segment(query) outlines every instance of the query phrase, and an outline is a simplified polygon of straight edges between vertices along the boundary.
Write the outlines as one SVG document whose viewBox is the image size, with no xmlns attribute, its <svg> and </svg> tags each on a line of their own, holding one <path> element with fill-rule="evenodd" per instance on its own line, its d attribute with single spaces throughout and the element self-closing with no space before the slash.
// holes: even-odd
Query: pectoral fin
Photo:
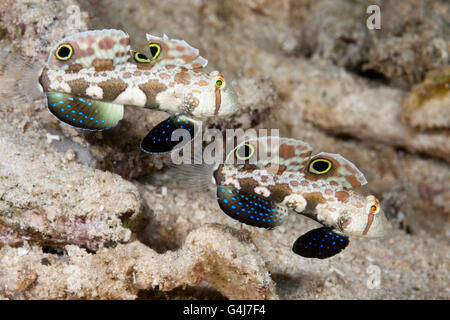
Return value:
<svg viewBox="0 0 450 320">
<path fill-rule="evenodd" d="M 288 209 L 284 206 L 258 196 L 249 194 L 231 186 L 217 186 L 217 200 L 222 211 L 232 218 L 246 224 L 253 226 L 271 229 L 283 223 L 286 219 L 288 215 Z"/>
<path fill-rule="evenodd" d="M 189 142 L 194 139 L 196 135 L 200 132 L 200 123 L 185 116 L 173 116 L 160 123 L 150 130 L 150 131 L 141 143 L 141 150 L 147 153 L 167 153 L 182 148 Z"/>
<path fill-rule="evenodd" d="M 335 233 L 332 229 L 325 227 L 315 229 L 308 232 L 299 237 L 295 242 L 292 250 L 297 254 L 304 257 L 323 259 L 331 257 L 343 250 L 349 243 L 348 237 Z"/>
<path fill-rule="evenodd" d="M 78 128 L 87 130 L 100 131 L 114 127 L 123 117 L 123 105 L 121 105 L 75 96 L 70 94 L 54 92 L 46 92 L 47 103 L 47 107 L 50 112 L 61 121 L 65 123 Z"/>
</svg>

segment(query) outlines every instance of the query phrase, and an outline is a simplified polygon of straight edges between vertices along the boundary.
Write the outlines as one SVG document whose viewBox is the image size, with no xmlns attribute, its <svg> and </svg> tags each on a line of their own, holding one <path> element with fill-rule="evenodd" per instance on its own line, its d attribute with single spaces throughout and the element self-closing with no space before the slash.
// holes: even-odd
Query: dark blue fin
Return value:
<svg viewBox="0 0 450 320">
<path fill-rule="evenodd" d="M 123 105 L 121 105 L 75 96 L 70 94 L 54 92 L 46 92 L 47 103 L 47 107 L 50 112 L 61 121 L 72 126 L 82 129 L 97 131 L 108 129 L 114 127 L 123 117 Z"/>
<path fill-rule="evenodd" d="M 315 229 L 308 232 L 299 237 L 295 242 L 292 250 L 297 254 L 304 257 L 311 258 L 325 259 L 335 255 L 344 249 L 349 243 L 348 237 L 335 233 L 332 229 L 325 227 Z"/>
<path fill-rule="evenodd" d="M 286 207 L 264 198 L 256 195 L 250 195 L 231 186 L 217 186 L 217 200 L 222 211 L 232 218 L 248 225 L 270 229 L 274 228 L 284 222 L 287 218 L 288 214 L 288 210 Z"/>
<path fill-rule="evenodd" d="M 197 127 L 197 123 L 193 120 L 185 116 L 173 116 L 156 125 L 146 136 L 141 143 L 141 150 L 147 153 L 167 153 L 183 147 L 189 142 L 194 139 L 195 135 L 200 131 Z"/>
</svg>

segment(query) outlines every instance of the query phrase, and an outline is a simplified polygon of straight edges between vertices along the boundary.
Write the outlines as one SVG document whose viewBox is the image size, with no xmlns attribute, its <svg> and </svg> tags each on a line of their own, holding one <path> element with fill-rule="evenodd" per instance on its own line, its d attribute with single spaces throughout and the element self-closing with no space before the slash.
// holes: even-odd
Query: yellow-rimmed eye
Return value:
<svg viewBox="0 0 450 320">
<path fill-rule="evenodd" d="M 161 46 L 158 44 L 154 43 L 150 43 L 149 46 L 151 56 L 153 60 L 157 59 L 161 52 Z"/>
<path fill-rule="evenodd" d="M 218 88 L 222 87 L 225 83 L 225 80 L 221 77 L 220 77 L 216 80 L 215 85 L 215 87 Z"/>
<path fill-rule="evenodd" d="M 379 209 L 379 208 L 378 204 L 375 203 L 371 205 L 370 208 L 370 213 L 374 214 L 378 213 Z"/>
<path fill-rule="evenodd" d="M 69 44 L 61 44 L 57 49 L 55 53 L 56 58 L 61 61 L 66 61 L 70 59 L 72 57 L 73 53 L 73 47 Z"/>
<path fill-rule="evenodd" d="M 246 160 L 250 159 L 253 155 L 255 151 L 255 147 L 252 145 L 248 143 L 246 143 L 237 149 L 235 153 L 237 158 L 240 160 Z"/>
<path fill-rule="evenodd" d="M 311 173 L 318 174 L 324 174 L 330 171 L 333 165 L 331 161 L 327 159 L 319 158 L 312 161 L 309 166 L 309 170 Z"/>
<path fill-rule="evenodd" d="M 141 63 L 150 63 L 151 61 L 148 57 L 143 54 L 139 52 L 134 52 L 134 54 L 133 56 L 136 62 Z"/>
</svg>

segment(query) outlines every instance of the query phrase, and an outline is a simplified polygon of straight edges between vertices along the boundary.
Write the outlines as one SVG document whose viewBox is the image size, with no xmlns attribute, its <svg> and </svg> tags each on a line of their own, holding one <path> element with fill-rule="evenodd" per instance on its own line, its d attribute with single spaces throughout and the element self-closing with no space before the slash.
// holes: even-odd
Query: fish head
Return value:
<svg viewBox="0 0 450 320">
<path fill-rule="evenodd" d="M 190 93 L 196 101 L 196 105 L 191 112 L 195 116 L 203 118 L 217 116 L 229 116 L 237 112 L 239 108 L 238 99 L 235 91 L 231 84 L 225 80 L 225 79 L 219 71 L 212 71 L 211 73 L 205 74 L 201 77 L 196 77 L 198 81 L 193 81 L 190 87 Z"/>
<path fill-rule="evenodd" d="M 370 195 L 365 198 L 361 196 L 360 199 L 349 203 L 348 206 L 352 206 L 352 208 L 347 207 L 341 211 L 341 217 L 338 222 L 337 229 L 347 235 L 360 237 L 375 238 L 386 236 L 391 232 L 392 226 L 387 219 L 383 210 L 380 205 L 379 201 L 374 195 Z"/>
<path fill-rule="evenodd" d="M 161 37 L 147 34 L 148 43 L 150 54 L 149 61 L 156 63 L 158 67 L 165 68 L 173 68 L 177 67 L 181 68 L 175 72 L 174 79 L 176 83 L 183 83 L 185 89 L 184 108 L 195 117 L 204 118 L 215 116 L 228 116 L 234 113 L 238 110 L 237 96 L 233 88 L 230 83 L 226 81 L 222 74 L 218 71 L 213 71 L 209 73 L 204 72 L 202 68 L 206 67 L 208 61 L 200 55 L 198 49 L 190 45 L 184 40 L 171 39 L 165 34 Z"/>
</svg>

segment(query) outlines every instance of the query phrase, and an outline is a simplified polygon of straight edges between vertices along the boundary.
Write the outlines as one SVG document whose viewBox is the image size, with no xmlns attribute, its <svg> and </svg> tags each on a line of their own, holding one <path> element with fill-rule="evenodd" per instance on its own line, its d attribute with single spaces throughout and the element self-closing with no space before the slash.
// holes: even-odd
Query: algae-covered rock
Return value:
<svg viewBox="0 0 450 320">
<path fill-rule="evenodd" d="M 430 129 L 450 129 L 450 66 L 430 72 L 426 77 L 423 82 L 413 87 L 405 103 L 403 113 L 410 125 L 423 130 Z"/>
</svg>

